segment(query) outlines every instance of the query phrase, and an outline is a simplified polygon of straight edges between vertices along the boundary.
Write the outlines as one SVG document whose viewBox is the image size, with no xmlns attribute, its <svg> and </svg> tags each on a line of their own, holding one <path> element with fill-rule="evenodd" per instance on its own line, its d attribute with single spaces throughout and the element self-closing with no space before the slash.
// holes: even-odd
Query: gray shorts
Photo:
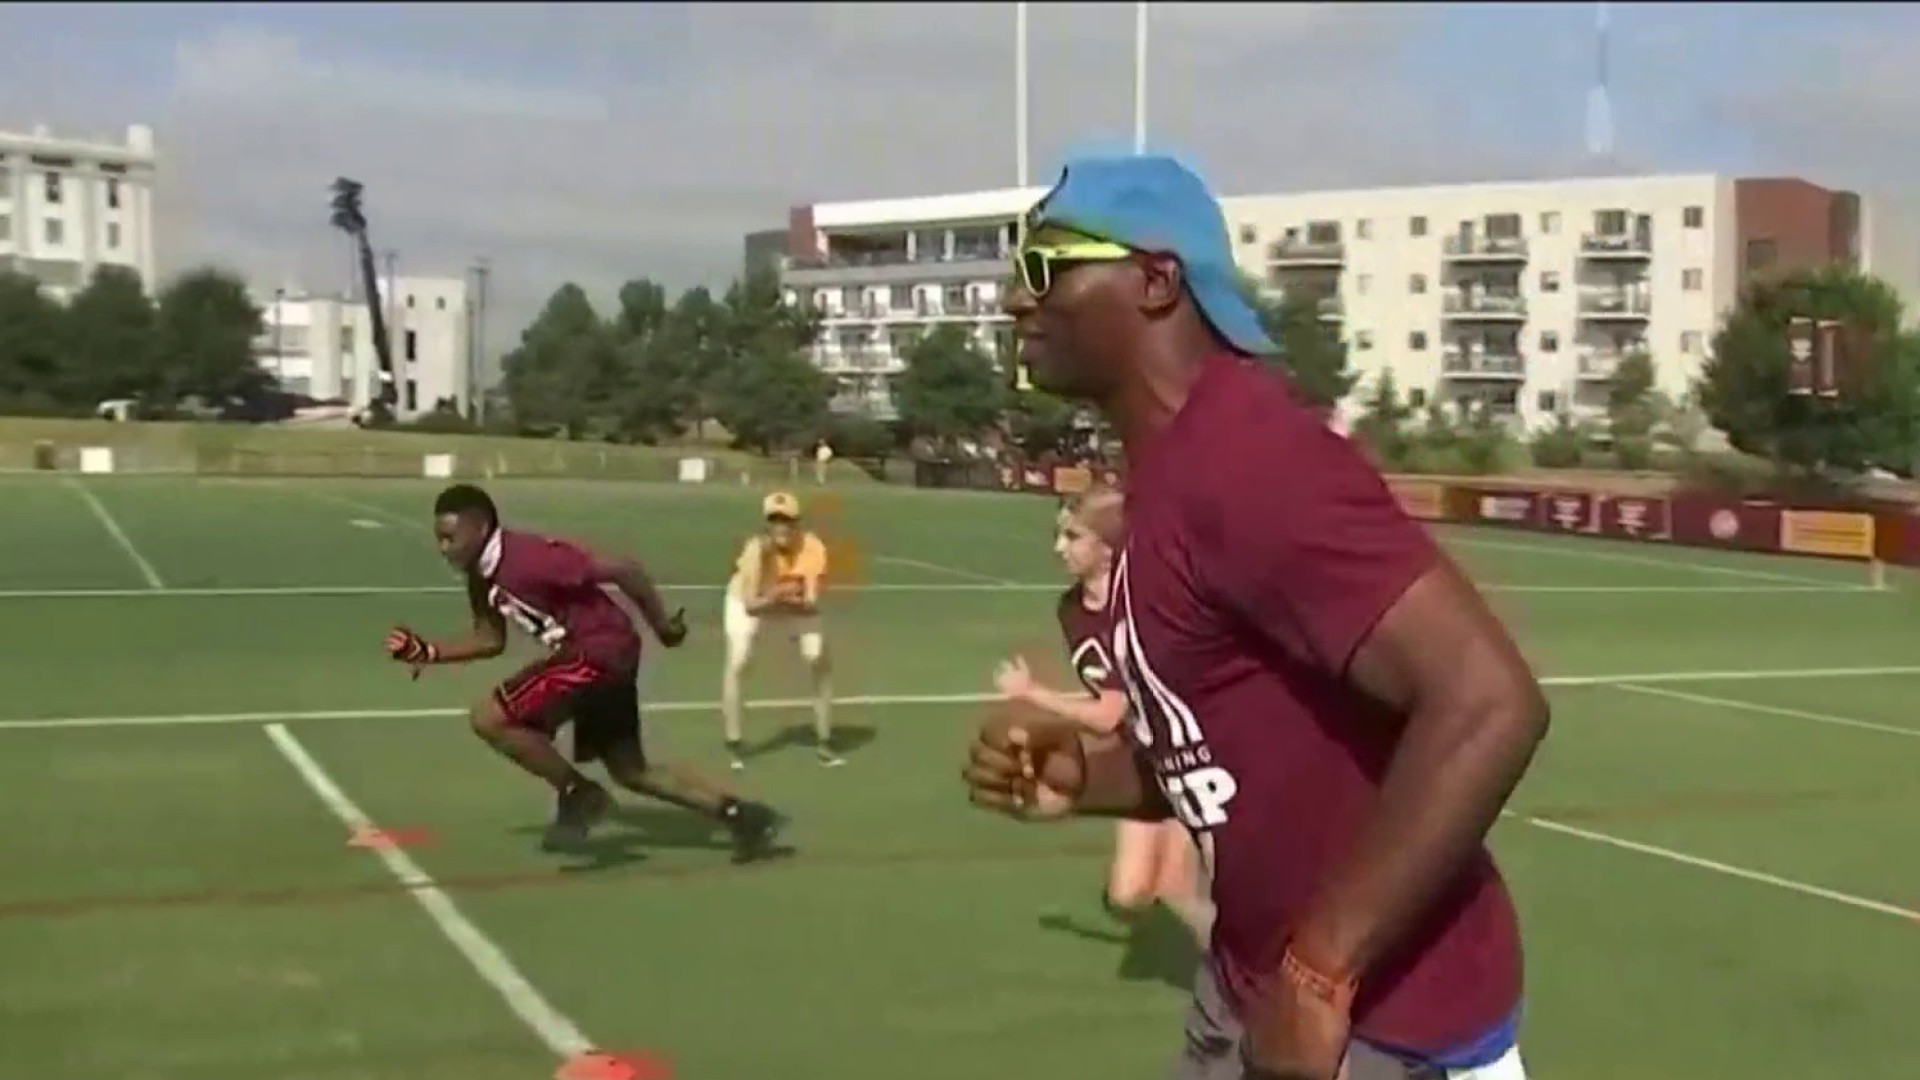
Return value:
<svg viewBox="0 0 1920 1080">
<path fill-rule="evenodd" d="M 1184 1042 L 1181 1054 L 1168 1074 L 1168 1080 L 1242 1080 L 1242 1064 L 1239 1048 L 1243 1029 L 1226 1001 L 1210 963 L 1202 962 L 1194 980 L 1194 987 L 1184 1023 Z M 1427 1065 L 1408 1063 L 1357 1041 L 1350 1045 L 1344 1073 L 1345 1080 L 1526 1080 L 1517 1049 L 1489 1066 L 1466 1070 L 1446 1070 Z"/>
</svg>

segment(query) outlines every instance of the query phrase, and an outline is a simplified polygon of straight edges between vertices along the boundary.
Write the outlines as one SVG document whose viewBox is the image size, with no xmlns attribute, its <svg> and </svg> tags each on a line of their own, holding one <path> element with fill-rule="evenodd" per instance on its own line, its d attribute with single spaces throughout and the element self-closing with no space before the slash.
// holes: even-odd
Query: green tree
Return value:
<svg viewBox="0 0 1920 1080">
<path fill-rule="evenodd" d="M 714 404 L 713 415 L 732 432 L 740 446 L 765 451 L 796 450 L 825 428 L 834 381 L 813 364 L 808 354 L 819 328 L 814 313 L 785 304 L 776 272 L 762 267 L 733 283 L 717 310 L 705 313 L 711 324 L 708 347 L 700 350 L 700 366 L 692 379 Z"/>
<path fill-rule="evenodd" d="M 698 318 L 675 321 L 675 309 L 669 307 L 665 288 L 643 277 L 628 282 L 618 292 L 618 310 L 609 329 L 615 343 L 618 377 L 609 392 L 616 433 L 623 439 L 654 443 L 680 434 L 697 423 L 698 389 L 692 378 L 697 358 L 708 345 Z M 696 331 L 692 336 L 676 332 L 683 327 Z"/>
<path fill-rule="evenodd" d="M 1063 447 L 1072 432 L 1079 410 L 1074 404 L 1040 391 L 1013 391 L 1007 414 L 1009 432 L 1014 442 L 1028 455 L 1036 456 Z"/>
<path fill-rule="evenodd" d="M 90 406 L 104 400 L 139 396 L 155 389 L 159 379 L 157 313 L 137 274 L 124 267 L 104 265 L 97 269 L 87 287 L 75 296 L 63 313 L 65 353 L 60 393 L 70 404 Z"/>
<path fill-rule="evenodd" d="M 59 306 L 43 291 L 35 278 L 10 271 L 0 271 L 0 412 L 37 413 L 64 411 L 56 391 L 61 353 L 62 323 Z"/>
<path fill-rule="evenodd" d="M 569 282 L 553 293 L 539 316 L 522 333 L 521 344 L 502 359 L 503 387 L 518 426 L 524 431 L 557 434 L 576 440 L 618 425 L 612 422 L 599 423 L 618 408 L 612 399 L 621 380 L 619 351 L 611 333 L 602 323 L 581 287 Z"/>
<path fill-rule="evenodd" d="M 1724 433 L 1736 449 L 1772 460 L 1779 468 L 1809 475 L 1828 470 L 1854 472 L 1876 464 L 1908 469 L 1916 456 L 1916 434 L 1920 429 L 1920 342 L 1902 330 L 1902 304 L 1892 288 L 1877 278 L 1837 266 L 1753 283 L 1719 332 L 1695 390 L 1710 424 Z M 1855 353 L 1839 400 L 1790 395 L 1788 325 L 1794 315 L 1841 321 Z"/>
<path fill-rule="evenodd" d="M 1367 397 L 1363 411 L 1352 426 L 1352 433 L 1371 453 L 1378 464 L 1384 468 L 1402 467 L 1408 460 L 1413 445 L 1405 427 L 1415 411 L 1402 397 L 1392 371 L 1388 369 L 1381 371 Z"/>
<path fill-rule="evenodd" d="M 254 402 L 274 386 L 272 377 L 258 365 L 253 346 L 262 329 L 261 313 L 248 296 L 244 282 L 237 275 L 211 267 L 187 271 L 163 288 L 158 300 L 155 347 L 158 370 L 152 385 L 161 399 L 177 403 L 192 396 L 213 407 L 232 401 Z"/>
<path fill-rule="evenodd" d="M 1664 403 L 1654 389 L 1656 380 L 1653 362 L 1645 352 L 1636 350 L 1621 358 L 1608 385 L 1607 407 L 1608 429 L 1616 462 L 1624 469 L 1641 470 L 1650 468 L 1653 462 L 1653 433 L 1660 420 Z"/>
<path fill-rule="evenodd" d="M 1306 289 L 1296 289 L 1276 299 L 1264 291 L 1255 279 L 1242 275 L 1242 293 L 1254 307 L 1267 334 L 1279 349 L 1278 356 L 1263 358 L 1286 369 L 1308 402 L 1329 413 L 1351 392 L 1358 378 L 1348 367 L 1347 350 L 1335 325 L 1322 318 L 1322 301 L 1336 298 L 1324 297 Z"/>
<path fill-rule="evenodd" d="M 997 424 L 1006 403 L 1006 391 L 992 359 L 976 345 L 966 326 L 944 323 L 905 350 L 905 370 L 893 380 L 894 395 L 901 422 L 913 436 L 944 442 L 984 432 Z"/>
</svg>

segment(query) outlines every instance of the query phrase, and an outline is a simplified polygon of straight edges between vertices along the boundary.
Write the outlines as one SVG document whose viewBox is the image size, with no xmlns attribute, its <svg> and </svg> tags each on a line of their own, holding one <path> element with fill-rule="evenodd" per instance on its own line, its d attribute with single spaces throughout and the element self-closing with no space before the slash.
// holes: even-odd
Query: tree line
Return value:
<svg viewBox="0 0 1920 1080">
<path fill-rule="evenodd" d="M 819 316 L 783 302 L 778 276 L 770 270 L 746 275 L 718 293 L 699 286 L 674 295 L 647 277 L 626 282 L 605 315 L 575 283 L 559 287 L 505 358 L 487 426 L 529 436 L 653 443 L 725 433 L 737 446 L 763 452 L 802 451 L 824 437 L 845 457 L 883 457 L 909 447 L 937 456 L 971 444 L 1008 442 L 1032 454 L 1084 442 L 1095 420 L 1067 403 L 1015 385 L 1013 358 L 979 342 L 963 324 L 942 324 L 916 336 L 902 348 L 903 369 L 890 378 L 895 417 L 886 421 L 832 404 L 850 385 L 812 363 Z M 1920 342 L 1894 289 L 1869 275 L 1838 266 L 1751 281 L 1725 320 L 1689 392 L 1675 401 L 1658 392 L 1651 358 L 1628 356 L 1609 379 L 1604 416 L 1584 419 L 1566 411 L 1522 446 L 1508 426 L 1484 410 L 1430 400 L 1416 408 L 1387 371 L 1359 390 L 1351 430 L 1384 466 L 1400 469 L 1488 471 L 1529 458 L 1537 465 L 1608 464 L 1637 469 L 1662 464 L 1663 451 L 1690 448 L 1712 427 L 1739 451 L 1801 476 L 1880 469 L 1910 476 L 1920 458 Z M 238 276 L 214 267 L 179 274 L 150 298 L 129 269 L 103 266 L 68 304 L 57 303 L 28 276 L 0 270 L 0 413 L 85 414 L 104 400 L 135 399 L 151 414 L 258 400 L 276 390 L 254 354 L 262 317 Z M 1311 294 L 1271 298 L 1249 278 L 1243 288 L 1280 350 L 1267 362 L 1286 367 L 1305 399 L 1330 412 L 1358 389 L 1344 343 Z M 1841 321 L 1851 350 L 1842 393 L 1836 399 L 1793 394 L 1787 322 L 1797 316 Z M 433 417 L 448 428 L 471 425 L 463 416 Z"/>
<path fill-rule="evenodd" d="M 261 313 L 249 299 L 242 279 L 214 267 L 189 271 L 171 280 L 155 297 L 149 297 L 133 270 L 103 265 L 65 306 L 55 300 L 31 276 L 0 270 L 0 412 L 19 415 L 85 415 L 105 400 L 135 400 L 160 415 L 183 406 L 214 409 L 256 403 L 273 391 L 273 378 L 258 366 L 252 345 L 261 328 Z"/>
</svg>

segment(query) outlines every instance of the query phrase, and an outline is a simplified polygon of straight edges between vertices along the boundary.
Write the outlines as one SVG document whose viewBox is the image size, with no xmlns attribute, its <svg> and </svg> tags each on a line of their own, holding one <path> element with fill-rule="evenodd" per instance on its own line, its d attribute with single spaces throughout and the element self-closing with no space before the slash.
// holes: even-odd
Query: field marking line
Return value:
<svg viewBox="0 0 1920 1080">
<path fill-rule="evenodd" d="M 897 556 L 880 555 L 873 558 L 875 562 L 936 572 L 945 574 L 973 582 L 1003 586 L 1019 584 L 1005 579 L 965 569 L 917 559 Z"/>
<path fill-rule="evenodd" d="M 286 489 L 316 501 L 326 502 L 355 510 L 405 528 L 423 528 L 431 523 L 423 519 L 410 519 L 391 509 L 372 503 L 326 491 L 314 491 L 295 487 Z"/>
<path fill-rule="evenodd" d="M 432 707 L 409 709 L 364 709 L 117 716 L 0 719 L 0 731 L 132 727 L 156 727 L 337 720 L 434 718 L 466 715 L 465 708 Z M 1601 676 L 1561 676 L 1540 678 L 1545 687 L 1577 687 L 1610 686 L 1626 683 L 1709 682 L 1757 680 L 1832 679 L 1856 677 L 1920 675 L 1920 666 L 1896 666 L 1773 670 L 1660 672 Z M 933 694 L 881 694 L 838 696 L 833 701 L 840 706 L 937 705 L 981 704 L 999 700 L 999 694 L 983 692 Z M 681 700 L 645 703 L 644 710 L 649 714 L 717 711 L 718 701 Z M 749 710 L 797 709 L 811 706 L 811 698 L 754 699 L 744 703 Z"/>
<path fill-rule="evenodd" d="M 1763 704 L 1735 699 L 1623 682 L 1610 685 L 1615 690 L 1665 698 L 1710 707 L 1800 720 L 1813 723 L 1863 730 L 1911 738 L 1920 738 L 1920 730 L 1850 718 L 1838 715 Z"/>
<path fill-rule="evenodd" d="M 295 585 L 287 586 L 209 586 L 199 587 L 0 589 L 0 600 L 59 599 L 107 599 L 137 597 L 266 597 L 387 595 L 463 592 L 457 585 Z M 1533 595 L 1659 595 L 1886 594 L 1870 586 L 1837 584 L 1825 585 L 1512 585 L 1490 584 L 1478 586 L 1483 593 Z M 832 588 L 837 593 L 901 592 L 1057 592 L 1065 587 L 1057 583 L 1032 583 L 989 579 L 980 581 L 846 584 Z M 664 591 L 689 592 L 717 592 L 727 588 L 723 583 L 662 583 L 658 587 Z"/>
<path fill-rule="evenodd" d="M 1920 911 L 1765 872 L 1743 867 L 1544 818 L 1504 810 L 1501 815 L 1543 830 L 1741 880 L 1775 888 L 1865 911 L 1891 916 L 1911 922 L 1920 922 Z"/>
<path fill-rule="evenodd" d="M 435 926 L 499 995 L 508 1007 L 551 1051 L 563 1058 L 572 1058 L 594 1049 L 594 1045 L 572 1020 L 552 1005 L 525 977 L 497 944 L 475 925 L 422 867 L 399 848 L 384 846 L 371 849 L 392 876 L 419 903 Z M 267 737 L 319 800 L 349 832 L 376 827 L 373 821 L 340 787 L 304 746 L 281 724 L 267 726 Z"/>
<path fill-rule="evenodd" d="M 1841 584 L 1813 577 L 1769 571 L 1725 566 L 1612 551 L 1591 551 L 1569 546 L 1533 544 L 1458 536 L 1448 532 L 1444 545 L 1495 551 L 1502 551 L 1632 565 L 1638 565 L 1771 582 L 1806 585 Z"/>
<path fill-rule="evenodd" d="M 65 477 L 63 483 L 78 494 L 111 537 L 132 561 L 148 584 L 150 590 L 165 590 L 165 583 L 153 566 L 139 551 L 114 517 L 88 486 L 70 477 Z"/>
</svg>

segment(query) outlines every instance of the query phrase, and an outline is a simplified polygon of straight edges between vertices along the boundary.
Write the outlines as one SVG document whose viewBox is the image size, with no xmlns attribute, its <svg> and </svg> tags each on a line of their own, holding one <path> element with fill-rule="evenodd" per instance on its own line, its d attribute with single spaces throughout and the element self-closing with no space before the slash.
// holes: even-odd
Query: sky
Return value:
<svg viewBox="0 0 1920 1080">
<path fill-rule="evenodd" d="M 1009 4 L 0 4 L 0 130 L 46 123 L 62 134 L 121 133 L 130 122 L 153 125 L 162 152 L 157 239 L 163 272 L 214 261 L 262 285 L 341 289 L 350 264 L 343 239 L 327 227 L 327 187 L 337 175 L 362 180 L 376 246 L 397 250 L 401 274 L 457 276 L 482 255 L 492 264 L 489 351 L 509 347 L 552 290 L 573 280 L 607 309 L 620 282 L 646 275 L 673 287 L 724 283 L 740 271 L 743 233 L 782 226 L 793 204 L 1010 187 L 1015 182 L 1013 5 Z M 1153 4 L 1148 69 L 1150 147 L 1182 153 L 1224 194 L 1588 173 L 1583 124 L 1595 65 L 1594 4 L 1194 4 Z M 1920 5 L 1612 4 L 1610 74 L 1618 159 L 1632 171 L 1791 175 L 1861 191 L 1920 190 Z M 1030 5 L 1030 155 L 1037 184 L 1074 151 L 1127 146 L 1131 138 L 1134 4 Z"/>
</svg>

